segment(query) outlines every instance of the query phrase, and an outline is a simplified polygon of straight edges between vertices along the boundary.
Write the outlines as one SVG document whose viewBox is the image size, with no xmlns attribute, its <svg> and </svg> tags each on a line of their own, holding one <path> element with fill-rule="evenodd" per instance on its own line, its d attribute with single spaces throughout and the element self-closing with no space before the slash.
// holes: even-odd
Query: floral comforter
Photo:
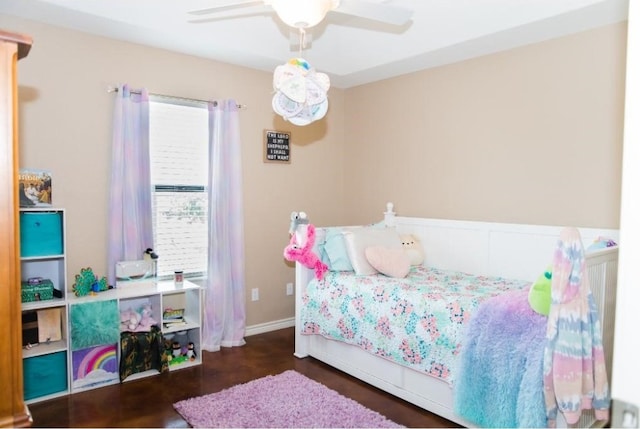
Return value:
<svg viewBox="0 0 640 429">
<path fill-rule="evenodd" d="M 412 267 L 408 277 L 399 279 L 387 277 L 381 274 L 368 276 L 358 276 L 351 272 L 328 272 L 323 280 L 313 280 L 308 286 L 303 298 L 304 304 L 301 317 L 302 334 L 318 334 L 328 338 L 356 345 L 372 353 L 438 378 L 452 384 L 455 377 L 455 360 L 460 350 L 465 325 L 470 319 L 472 313 L 482 301 L 510 290 L 517 290 L 529 286 L 530 282 L 493 277 L 479 276 L 424 267 Z"/>
</svg>

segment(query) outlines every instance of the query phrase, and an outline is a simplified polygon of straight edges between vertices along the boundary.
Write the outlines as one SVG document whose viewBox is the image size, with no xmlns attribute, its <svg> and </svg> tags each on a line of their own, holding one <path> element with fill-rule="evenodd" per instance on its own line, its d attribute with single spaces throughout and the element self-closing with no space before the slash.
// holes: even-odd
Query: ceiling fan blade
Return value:
<svg viewBox="0 0 640 429">
<path fill-rule="evenodd" d="M 205 15 L 220 12 L 225 12 L 234 9 L 261 4 L 263 5 L 267 4 L 262 0 L 229 0 L 222 5 L 204 9 L 189 11 L 188 13 L 192 15 Z"/>
<path fill-rule="evenodd" d="M 237 19 L 248 17 L 261 16 L 267 16 L 275 13 L 273 9 L 267 6 L 261 5 L 263 6 L 254 6 L 246 7 L 239 11 L 226 13 L 214 13 L 206 16 L 190 19 L 187 22 L 194 24 L 209 23 L 213 22 Z"/>
<path fill-rule="evenodd" d="M 339 6 L 331 12 L 340 13 L 396 25 L 405 25 L 411 18 L 414 11 L 405 8 L 384 4 L 373 3 L 359 0 L 341 0 Z"/>
</svg>

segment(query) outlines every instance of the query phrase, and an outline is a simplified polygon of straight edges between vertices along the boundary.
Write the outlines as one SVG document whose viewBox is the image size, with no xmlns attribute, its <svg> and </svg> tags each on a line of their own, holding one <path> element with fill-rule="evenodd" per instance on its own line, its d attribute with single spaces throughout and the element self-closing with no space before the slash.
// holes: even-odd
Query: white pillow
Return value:
<svg viewBox="0 0 640 429">
<path fill-rule="evenodd" d="M 410 271 L 411 264 L 409 254 L 403 249 L 390 249 L 383 246 L 370 246 L 365 249 L 365 253 L 367 260 L 371 266 L 381 273 L 389 277 L 400 278 L 405 278 Z"/>
<path fill-rule="evenodd" d="M 365 249 L 372 246 L 382 246 L 391 249 L 403 249 L 399 236 L 394 228 L 378 228 L 365 227 L 343 232 L 345 244 L 350 261 L 356 274 L 361 275 L 367 275 L 376 274 L 378 271 L 370 265 L 366 258 Z"/>
</svg>

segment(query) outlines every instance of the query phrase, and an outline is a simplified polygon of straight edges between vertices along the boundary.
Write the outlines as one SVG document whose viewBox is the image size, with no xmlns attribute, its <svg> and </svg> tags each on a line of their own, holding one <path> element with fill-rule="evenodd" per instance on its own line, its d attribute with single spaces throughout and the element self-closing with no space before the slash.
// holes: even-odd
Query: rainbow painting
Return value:
<svg viewBox="0 0 640 429">
<path fill-rule="evenodd" d="M 93 387 L 110 382 L 119 381 L 118 367 L 117 360 L 116 344 L 102 345 L 74 351 L 72 352 L 73 374 L 73 388 L 79 389 Z"/>
</svg>

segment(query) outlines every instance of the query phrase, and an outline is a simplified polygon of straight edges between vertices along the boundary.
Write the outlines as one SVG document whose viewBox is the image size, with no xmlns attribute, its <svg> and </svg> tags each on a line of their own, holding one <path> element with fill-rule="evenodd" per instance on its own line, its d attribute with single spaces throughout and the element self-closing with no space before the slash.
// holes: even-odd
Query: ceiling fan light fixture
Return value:
<svg viewBox="0 0 640 429">
<path fill-rule="evenodd" d="M 274 72 L 273 83 L 275 93 L 272 100 L 273 111 L 284 118 L 283 119 L 299 126 L 304 126 L 323 118 L 328 110 L 328 103 L 327 92 L 330 87 L 330 81 L 327 74 L 316 72 L 304 58 L 292 58 L 286 63 L 277 67 Z"/>
<path fill-rule="evenodd" d="M 273 8 L 281 20 L 286 24 L 292 27 L 305 29 L 315 26 L 323 20 L 328 11 L 332 10 L 338 7 L 340 2 L 339 0 L 271 0 L 265 3 L 270 3 Z"/>
</svg>

